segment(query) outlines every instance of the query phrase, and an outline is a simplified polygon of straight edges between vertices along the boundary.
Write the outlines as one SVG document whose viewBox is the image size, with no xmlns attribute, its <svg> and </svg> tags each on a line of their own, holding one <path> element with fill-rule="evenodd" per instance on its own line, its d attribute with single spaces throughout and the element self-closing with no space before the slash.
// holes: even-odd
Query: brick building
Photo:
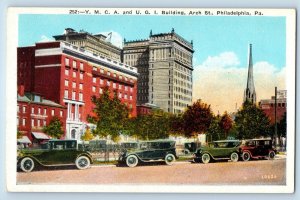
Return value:
<svg viewBox="0 0 300 200">
<path fill-rule="evenodd" d="M 18 87 L 24 87 L 24 91 L 37 94 L 66 108 L 65 124 L 66 128 L 66 138 L 74 138 L 79 139 L 88 124 L 86 120 L 87 116 L 92 113 L 93 105 L 91 101 L 91 95 L 100 96 L 106 86 L 112 91 L 116 91 L 121 101 L 126 104 L 131 111 L 131 116 L 136 116 L 136 102 L 137 80 L 138 74 L 137 69 L 106 57 L 102 56 L 96 54 L 65 42 L 56 41 L 52 42 L 36 43 L 35 46 L 18 48 Z"/>
<path fill-rule="evenodd" d="M 259 106 L 269 118 L 271 122 L 271 124 L 274 124 L 275 122 L 275 98 L 274 96 L 270 98 L 272 99 L 264 99 L 259 102 Z M 277 114 L 277 122 L 279 123 L 280 121 L 283 117 L 286 112 L 287 105 L 286 96 L 286 90 L 279 90 L 277 94 L 277 106 L 276 110 Z"/>
</svg>

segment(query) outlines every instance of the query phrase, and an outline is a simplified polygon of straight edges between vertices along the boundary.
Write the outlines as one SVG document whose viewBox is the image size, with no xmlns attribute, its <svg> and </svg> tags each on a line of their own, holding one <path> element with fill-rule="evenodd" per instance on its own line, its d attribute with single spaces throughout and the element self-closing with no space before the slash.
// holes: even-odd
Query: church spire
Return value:
<svg viewBox="0 0 300 200">
<path fill-rule="evenodd" d="M 249 102 L 255 104 L 256 104 L 256 94 L 254 84 L 253 73 L 253 69 L 252 52 L 252 44 L 249 45 L 248 67 L 248 71 L 247 84 L 244 94 L 244 102 L 248 101 Z"/>
</svg>

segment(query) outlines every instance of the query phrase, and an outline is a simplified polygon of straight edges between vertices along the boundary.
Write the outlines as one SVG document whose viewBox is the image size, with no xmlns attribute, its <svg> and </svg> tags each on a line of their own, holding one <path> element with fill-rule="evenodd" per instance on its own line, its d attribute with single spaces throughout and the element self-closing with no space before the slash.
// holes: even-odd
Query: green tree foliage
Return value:
<svg viewBox="0 0 300 200">
<path fill-rule="evenodd" d="M 187 110 L 184 113 L 182 118 L 183 120 L 183 126 L 184 134 L 189 137 L 193 136 L 194 137 L 198 134 L 200 134 L 206 132 L 210 125 L 213 120 L 213 114 L 211 110 L 210 105 L 205 104 L 207 103 L 202 103 L 201 100 L 196 100 L 198 101 L 194 102 L 192 106 L 188 106 Z"/>
<path fill-rule="evenodd" d="M 286 137 L 287 129 L 287 119 L 286 112 L 285 112 L 282 118 L 278 124 L 277 128 L 278 134 L 278 136 L 282 137 Z"/>
<path fill-rule="evenodd" d="M 23 136 L 21 132 L 17 129 L 17 139 L 23 138 L 21 137 Z"/>
<path fill-rule="evenodd" d="M 48 126 L 44 126 L 43 129 L 43 131 L 53 138 L 58 138 L 56 139 L 62 138 L 60 137 L 64 134 L 63 125 L 63 124 L 58 117 L 54 116 L 51 120 Z"/>
<path fill-rule="evenodd" d="M 220 140 L 222 136 L 223 131 L 222 130 L 220 126 L 220 117 L 218 116 L 216 117 L 214 117 L 207 131 L 207 141 L 209 142 L 217 140 Z"/>
<path fill-rule="evenodd" d="M 94 116 L 89 115 L 87 119 L 90 123 L 94 123 L 97 126 L 93 133 L 95 135 L 99 135 L 100 137 L 104 137 L 111 136 L 112 140 L 117 140 L 120 134 L 125 129 L 126 129 L 125 125 L 127 120 L 129 116 L 129 110 L 127 106 L 121 102 L 115 91 L 113 95 L 111 95 L 109 90 L 106 86 L 103 91 L 103 93 L 100 97 L 92 96 L 91 99 L 95 106 L 93 110 Z"/>
<path fill-rule="evenodd" d="M 224 133 L 224 138 L 222 139 L 226 139 L 230 130 L 231 129 L 233 125 L 233 121 L 230 116 L 229 116 L 227 112 L 225 112 L 222 116 L 219 123 L 223 133 Z"/>
<path fill-rule="evenodd" d="M 93 139 L 94 137 L 89 128 L 88 129 L 87 128 L 85 132 L 81 137 L 81 139 L 84 141 L 89 141 Z"/>
<path fill-rule="evenodd" d="M 237 137 L 240 139 L 246 139 L 258 137 L 264 136 L 262 137 L 270 136 L 270 121 L 263 111 L 255 105 L 245 102 L 242 109 L 237 113 L 235 120 L 236 128 L 238 133 Z"/>
<path fill-rule="evenodd" d="M 129 125 L 127 126 L 129 131 L 131 136 L 135 136 L 138 139 L 145 140 L 158 139 L 167 138 L 169 135 L 171 128 L 170 118 L 171 114 L 162 111 L 156 110 L 158 111 L 153 111 L 151 114 L 138 116 L 129 120 Z"/>
</svg>

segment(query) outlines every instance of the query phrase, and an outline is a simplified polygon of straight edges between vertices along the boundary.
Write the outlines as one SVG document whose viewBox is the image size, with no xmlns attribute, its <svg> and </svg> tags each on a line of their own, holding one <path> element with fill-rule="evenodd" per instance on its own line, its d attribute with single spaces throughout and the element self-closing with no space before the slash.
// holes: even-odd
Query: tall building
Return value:
<svg viewBox="0 0 300 200">
<path fill-rule="evenodd" d="M 148 103 L 157 105 L 166 112 L 177 113 L 183 112 L 187 106 L 192 103 L 192 75 L 193 67 L 192 62 L 194 50 L 192 42 L 189 42 L 180 36 L 173 30 L 169 33 L 152 34 L 152 30 L 150 33 L 149 39 L 136 41 L 124 41 L 123 55 L 124 63 L 131 65 L 137 68 L 140 75 L 138 81 L 138 87 L 137 100 L 138 104 Z"/>
<path fill-rule="evenodd" d="M 254 84 L 253 73 L 253 69 L 252 52 L 252 44 L 249 45 L 248 60 L 248 71 L 247 84 L 246 88 L 244 92 L 244 102 L 250 102 L 254 104 L 256 104 L 256 94 Z"/>
<path fill-rule="evenodd" d="M 66 42 L 51 42 L 37 43 L 33 47 L 20 47 L 17 52 L 18 54 L 18 88 L 24 87 L 24 91 L 40 95 L 44 98 L 49 100 L 66 108 L 65 120 L 64 122 L 66 129 L 66 139 L 70 138 L 79 139 L 88 125 L 87 116 L 91 113 L 94 106 L 91 100 L 92 95 L 98 96 L 102 94 L 104 88 L 108 87 L 110 91 L 116 91 L 121 101 L 126 104 L 131 111 L 131 116 L 136 116 L 136 100 L 137 80 L 138 74 L 136 68 L 127 65 L 93 53 Z"/>
<path fill-rule="evenodd" d="M 110 41 L 112 36 L 111 32 L 108 37 L 102 34 L 94 34 L 94 35 L 82 30 L 78 32 L 71 28 L 66 28 L 64 32 L 64 34 L 60 35 L 52 36 L 58 41 L 65 41 L 71 44 L 72 44 L 89 51 L 97 55 L 103 56 L 110 59 L 116 60 L 120 62 L 121 60 L 121 52 L 122 50 L 114 45 L 112 45 Z"/>
</svg>

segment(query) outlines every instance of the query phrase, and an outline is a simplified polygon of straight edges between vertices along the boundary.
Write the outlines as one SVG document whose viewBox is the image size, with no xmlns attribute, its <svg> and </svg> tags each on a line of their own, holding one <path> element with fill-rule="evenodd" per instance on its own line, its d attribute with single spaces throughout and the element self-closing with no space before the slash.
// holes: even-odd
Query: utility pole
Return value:
<svg viewBox="0 0 300 200">
<path fill-rule="evenodd" d="M 277 143 L 277 87 L 275 87 L 275 131 L 274 135 L 275 139 L 275 146 L 276 148 L 278 144 Z"/>
</svg>

